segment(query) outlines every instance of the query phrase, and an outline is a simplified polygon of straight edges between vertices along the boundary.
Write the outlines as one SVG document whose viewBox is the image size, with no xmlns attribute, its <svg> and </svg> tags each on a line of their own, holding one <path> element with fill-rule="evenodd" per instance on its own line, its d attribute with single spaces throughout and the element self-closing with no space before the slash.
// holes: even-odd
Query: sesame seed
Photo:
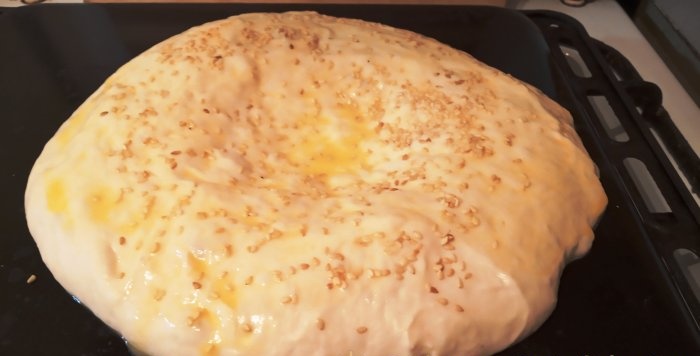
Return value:
<svg viewBox="0 0 700 356">
<path fill-rule="evenodd" d="M 197 217 L 197 218 L 201 219 L 205 219 L 208 218 L 208 213 L 204 212 L 200 212 L 202 211 L 196 213 Z"/>
<path fill-rule="evenodd" d="M 416 273 L 415 267 L 411 264 L 412 265 L 408 265 L 408 269 L 411 274 L 415 275 Z"/>
<path fill-rule="evenodd" d="M 335 252 L 330 255 L 331 258 L 336 259 L 342 261 L 345 259 L 343 254 Z"/>
<path fill-rule="evenodd" d="M 443 305 L 447 305 L 448 304 L 448 300 L 445 298 L 440 298 L 437 300 L 439 304 Z"/>
<path fill-rule="evenodd" d="M 244 284 L 245 285 L 250 285 L 252 284 L 254 279 L 252 275 L 250 276 L 249 276 L 245 279 Z"/>
<path fill-rule="evenodd" d="M 253 328 L 249 323 L 244 323 L 241 325 L 241 329 L 245 332 L 250 332 L 254 329 Z"/>
<path fill-rule="evenodd" d="M 322 331 L 323 330 L 325 329 L 325 321 L 322 319 L 317 319 L 316 324 L 317 328 Z"/>
<path fill-rule="evenodd" d="M 480 225 L 480 221 L 477 217 L 473 216 L 470 221 L 473 226 L 475 226 L 475 227 Z"/>
<path fill-rule="evenodd" d="M 276 229 L 273 230 L 273 231 L 268 234 L 268 238 L 271 239 L 276 239 L 282 236 L 283 235 L 281 231 Z"/>
<path fill-rule="evenodd" d="M 358 327 L 356 330 L 358 334 L 363 334 L 367 332 L 368 330 L 368 328 L 363 326 L 362 327 Z"/>
<path fill-rule="evenodd" d="M 30 284 L 34 282 L 35 280 L 36 282 L 37 276 L 33 274 L 31 275 L 30 275 L 26 281 L 27 284 Z"/>
<path fill-rule="evenodd" d="M 119 244 L 121 245 L 125 245 L 126 243 L 126 238 L 124 236 L 120 236 L 119 239 Z"/>
<path fill-rule="evenodd" d="M 441 243 L 443 246 L 448 244 L 452 242 L 454 240 L 454 236 L 451 234 L 447 234 L 443 236 L 441 240 Z"/>
<path fill-rule="evenodd" d="M 439 293 L 438 289 L 433 286 L 428 285 L 427 288 L 430 293 L 435 294 Z"/>
<path fill-rule="evenodd" d="M 290 296 L 286 296 L 282 298 L 282 303 L 284 304 L 288 304 L 292 302 L 292 297 Z"/>
<path fill-rule="evenodd" d="M 357 238 L 353 241 L 357 244 L 362 246 L 366 246 L 372 243 L 372 238 L 368 236 L 365 235 Z"/>
<path fill-rule="evenodd" d="M 303 263 L 301 264 L 300 265 L 300 269 L 305 270 L 306 270 L 311 266 L 307 263 Z"/>
<path fill-rule="evenodd" d="M 194 289 L 200 289 L 202 287 L 201 283 L 195 281 L 191 283 L 193 284 L 192 285 Z"/>
<path fill-rule="evenodd" d="M 249 253 L 253 253 L 257 252 L 258 248 L 258 246 L 254 245 L 250 245 L 246 247 L 246 248 Z"/>
<path fill-rule="evenodd" d="M 414 231 L 411 235 L 412 240 L 419 241 L 423 239 L 423 235 L 418 231 Z"/>
<path fill-rule="evenodd" d="M 456 311 L 462 313 L 460 312 L 464 312 L 464 311 L 463 307 L 459 305 L 455 305 L 455 309 Z"/>
</svg>

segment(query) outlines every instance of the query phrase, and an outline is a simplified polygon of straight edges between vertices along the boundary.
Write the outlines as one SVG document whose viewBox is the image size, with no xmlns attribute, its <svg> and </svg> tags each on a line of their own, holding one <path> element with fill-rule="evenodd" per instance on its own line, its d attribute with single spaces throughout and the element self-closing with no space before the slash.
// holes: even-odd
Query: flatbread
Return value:
<svg viewBox="0 0 700 356">
<path fill-rule="evenodd" d="M 154 46 L 119 69 L 70 117 L 47 144 L 31 172 L 26 193 L 27 221 L 45 262 L 59 282 L 103 320 L 144 352 L 154 355 L 485 355 L 501 350 L 535 330 L 554 309 L 560 273 L 565 263 L 586 253 L 593 240 L 592 226 L 607 203 L 593 164 L 574 132 L 570 115 L 542 93 L 460 51 L 414 33 L 364 21 L 334 18 L 304 11 L 280 14 L 246 14 L 196 27 Z"/>
</svg>

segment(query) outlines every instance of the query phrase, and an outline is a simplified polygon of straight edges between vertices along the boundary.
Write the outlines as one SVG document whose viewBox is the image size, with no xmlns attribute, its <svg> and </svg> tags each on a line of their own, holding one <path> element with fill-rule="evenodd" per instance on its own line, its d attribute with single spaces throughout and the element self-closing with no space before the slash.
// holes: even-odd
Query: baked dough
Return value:
<svg viewBox="0 0 700 356">
<path fill-rule="evenodd" d="M 414 33 L 364 21 L 335 18 L 307 12 L 279 14 L 246 14 L 196 27 L 154 46 L 119 69 L 70 117 L 47 144 L 31 172 L 26 192 L 26 217 L 43 259 L 58 281 L 104 321 L 145 353 L 156 355 L 481 355 L 493 353 L 528 335 L 543 322 L 555 306 L 559 275 L 565 263 L 586 253 L 593 239 L 592 227 L 607 202 L 593 164 L 573 130 L 570 114 L 538 91 L 464 53 Z"/>
</svg>

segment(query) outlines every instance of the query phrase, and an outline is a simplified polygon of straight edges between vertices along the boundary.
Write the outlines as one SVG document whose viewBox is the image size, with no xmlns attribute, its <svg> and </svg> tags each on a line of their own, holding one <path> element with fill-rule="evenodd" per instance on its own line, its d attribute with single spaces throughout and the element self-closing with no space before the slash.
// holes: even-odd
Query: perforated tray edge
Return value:
<svg viewBox="0 0 700 356">
<path fill-rule="evenodd" d="M 578 21 L 566 15 L 554 11 L 535 10 L 523 11 L 541 30 L 552 52 L 552 61 L 558 74 L 566 80 L 570 95 L 579 100 L 570 100 L 572 107 L 593 129 L 598 150 L 602 150 L 605 162 L 597 162 L 609 166 L 616 175 L 615 180 L 621 190 L 627 193 L 626 199 L 636 210 L 638 224 L 644 235 L 639 237 L 646 250 L 649 264 L 657 271 L 656 275 L 649 277 L 656 279 L 660 292 L 676 313 L 674 317 L 686 325 L 689 336 L 700 346 L 700 305 L 681 266 L 675 261 L 673 253 L 680 249 L 687 249 L 697 255 L 700 250 L 700 210 L 666 154 L 652 132 L 654 129 L 687 178 L 693 190 L 697 191 L 700 161 L 673 123 L 661 104 L 661 92 L 655 84 L 644 81 L 627 59 L 614 49 L 590 37 Z M 635 158 L 643 162 L 670 207 L 671 213 L 653 213 L 648 210 L 640 191 L 622 162 L 626 158 Z M 588 95 L 605 95 L 629 137 L 629 142 L 617 142 L 607 135 L 594 109 L 586 99 Z M 576 49 L 592 74 L 590 78 L 580 77 L 573 72 L 562 52 L 558 50 L 561 44 L 571 45 Z M 613 70 L 621 77 L 618 81 Z"/>
</svg>

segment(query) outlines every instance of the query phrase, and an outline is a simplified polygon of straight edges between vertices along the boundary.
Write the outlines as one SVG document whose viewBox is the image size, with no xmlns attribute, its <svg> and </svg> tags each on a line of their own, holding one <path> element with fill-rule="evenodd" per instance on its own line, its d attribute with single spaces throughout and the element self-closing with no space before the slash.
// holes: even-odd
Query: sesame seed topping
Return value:
<svg viewBox="0 0 700 356">
<path fill-rule="evenodd" d="M 448 300 L 445 298 L 438 298 L 438 300 L 437 300 L 439 304 L 443 305 L 447 305 L 448 304 Z"/>
<path fill-rule="evenodd" d="M 367 246 L 372 243 L 372 238 L 369 236 L 364 235 L 366 236 L 361 236 L 355 239 L 354 242 L 359 245 L 362 246 Z"/>
<path fill-rule="evenodd" d="M 448 233 L 449 234 L 444 235 L 441 240 L 441 243 L 443 246 L 448 244 L 455 240 L 453 235 Z"/>
<path fill-rule="evenodd" d="M 359 326 L 356 330 L 358 334 L 363 334 L 367 332 L 369 328 L 362 326 L 360 328 Z"/>
<path fill-rule="evenodd" d="M 316 324 L 317 328 L 322 331 L 325 329 L 325 321 L 322 319 L 317 319 Z"/>
<path fill-rule="evenodd" d="M 254 279 L 255 278 L 251 275 L 247 277 L 244 282 L 244 285 L 251 285 L 253 283 Z"/>
<path fill-rule="evenodd" d="M 30 284 L 34 282 L 35 280 L 36 282 L 37 276 L 33 274 L 31 274 L 26 281 L 27 284 Z"/>
<path fill-rule="evenodd" d="M 244 323 L 241 325 L 241 329 L 245 332 L 252 332 L 253 328 L 249 323 Z"/>
<path fill-rule="evenodd" d="M 268 236 L 269 239 L 275 239 L 279 238 L 284 234 L 279 230 L 275 229 L 269 233 Z"/>
<path fill-rule="evenodd" d="M 480 221 L 477 217 L 473 216 L 470 221 L 472 225 L 473 226 L 475 227 L 480 225 Z"/>
<path fill-rule="evenodd" d="M 411 274 L 415 275 L 416 273 L 415 267 L 411 264 L 407 266 L 408 269 Z"/>
<path fill-rule="evenodd" d="M 306 270 L 311 266 L 307 263 L 301 263 L 300 265 L 300 269 L 305 270 Z"/>
<path fill-rule="evenodd" d="M 330 256 L 331 258 L 342 261 L 345 259 L 344 255 L 340 253 L 334 252 L 335 253 L 331 253 Z"/>
<path fill-rule="evenodd" d="M 196 289 L 200 289 L 202 287 L 201 283 L 197 282 L 198 281 L 193 281 L 192 284 L 193 288 Z"/>
<path fill-rule="evenodd" d="M 464 312 L 464 311 L 463 307 L 459 305 L 455 305 L 455 309 L 456 311 L 462 313 L 460 312 Z"/>
</svg>

